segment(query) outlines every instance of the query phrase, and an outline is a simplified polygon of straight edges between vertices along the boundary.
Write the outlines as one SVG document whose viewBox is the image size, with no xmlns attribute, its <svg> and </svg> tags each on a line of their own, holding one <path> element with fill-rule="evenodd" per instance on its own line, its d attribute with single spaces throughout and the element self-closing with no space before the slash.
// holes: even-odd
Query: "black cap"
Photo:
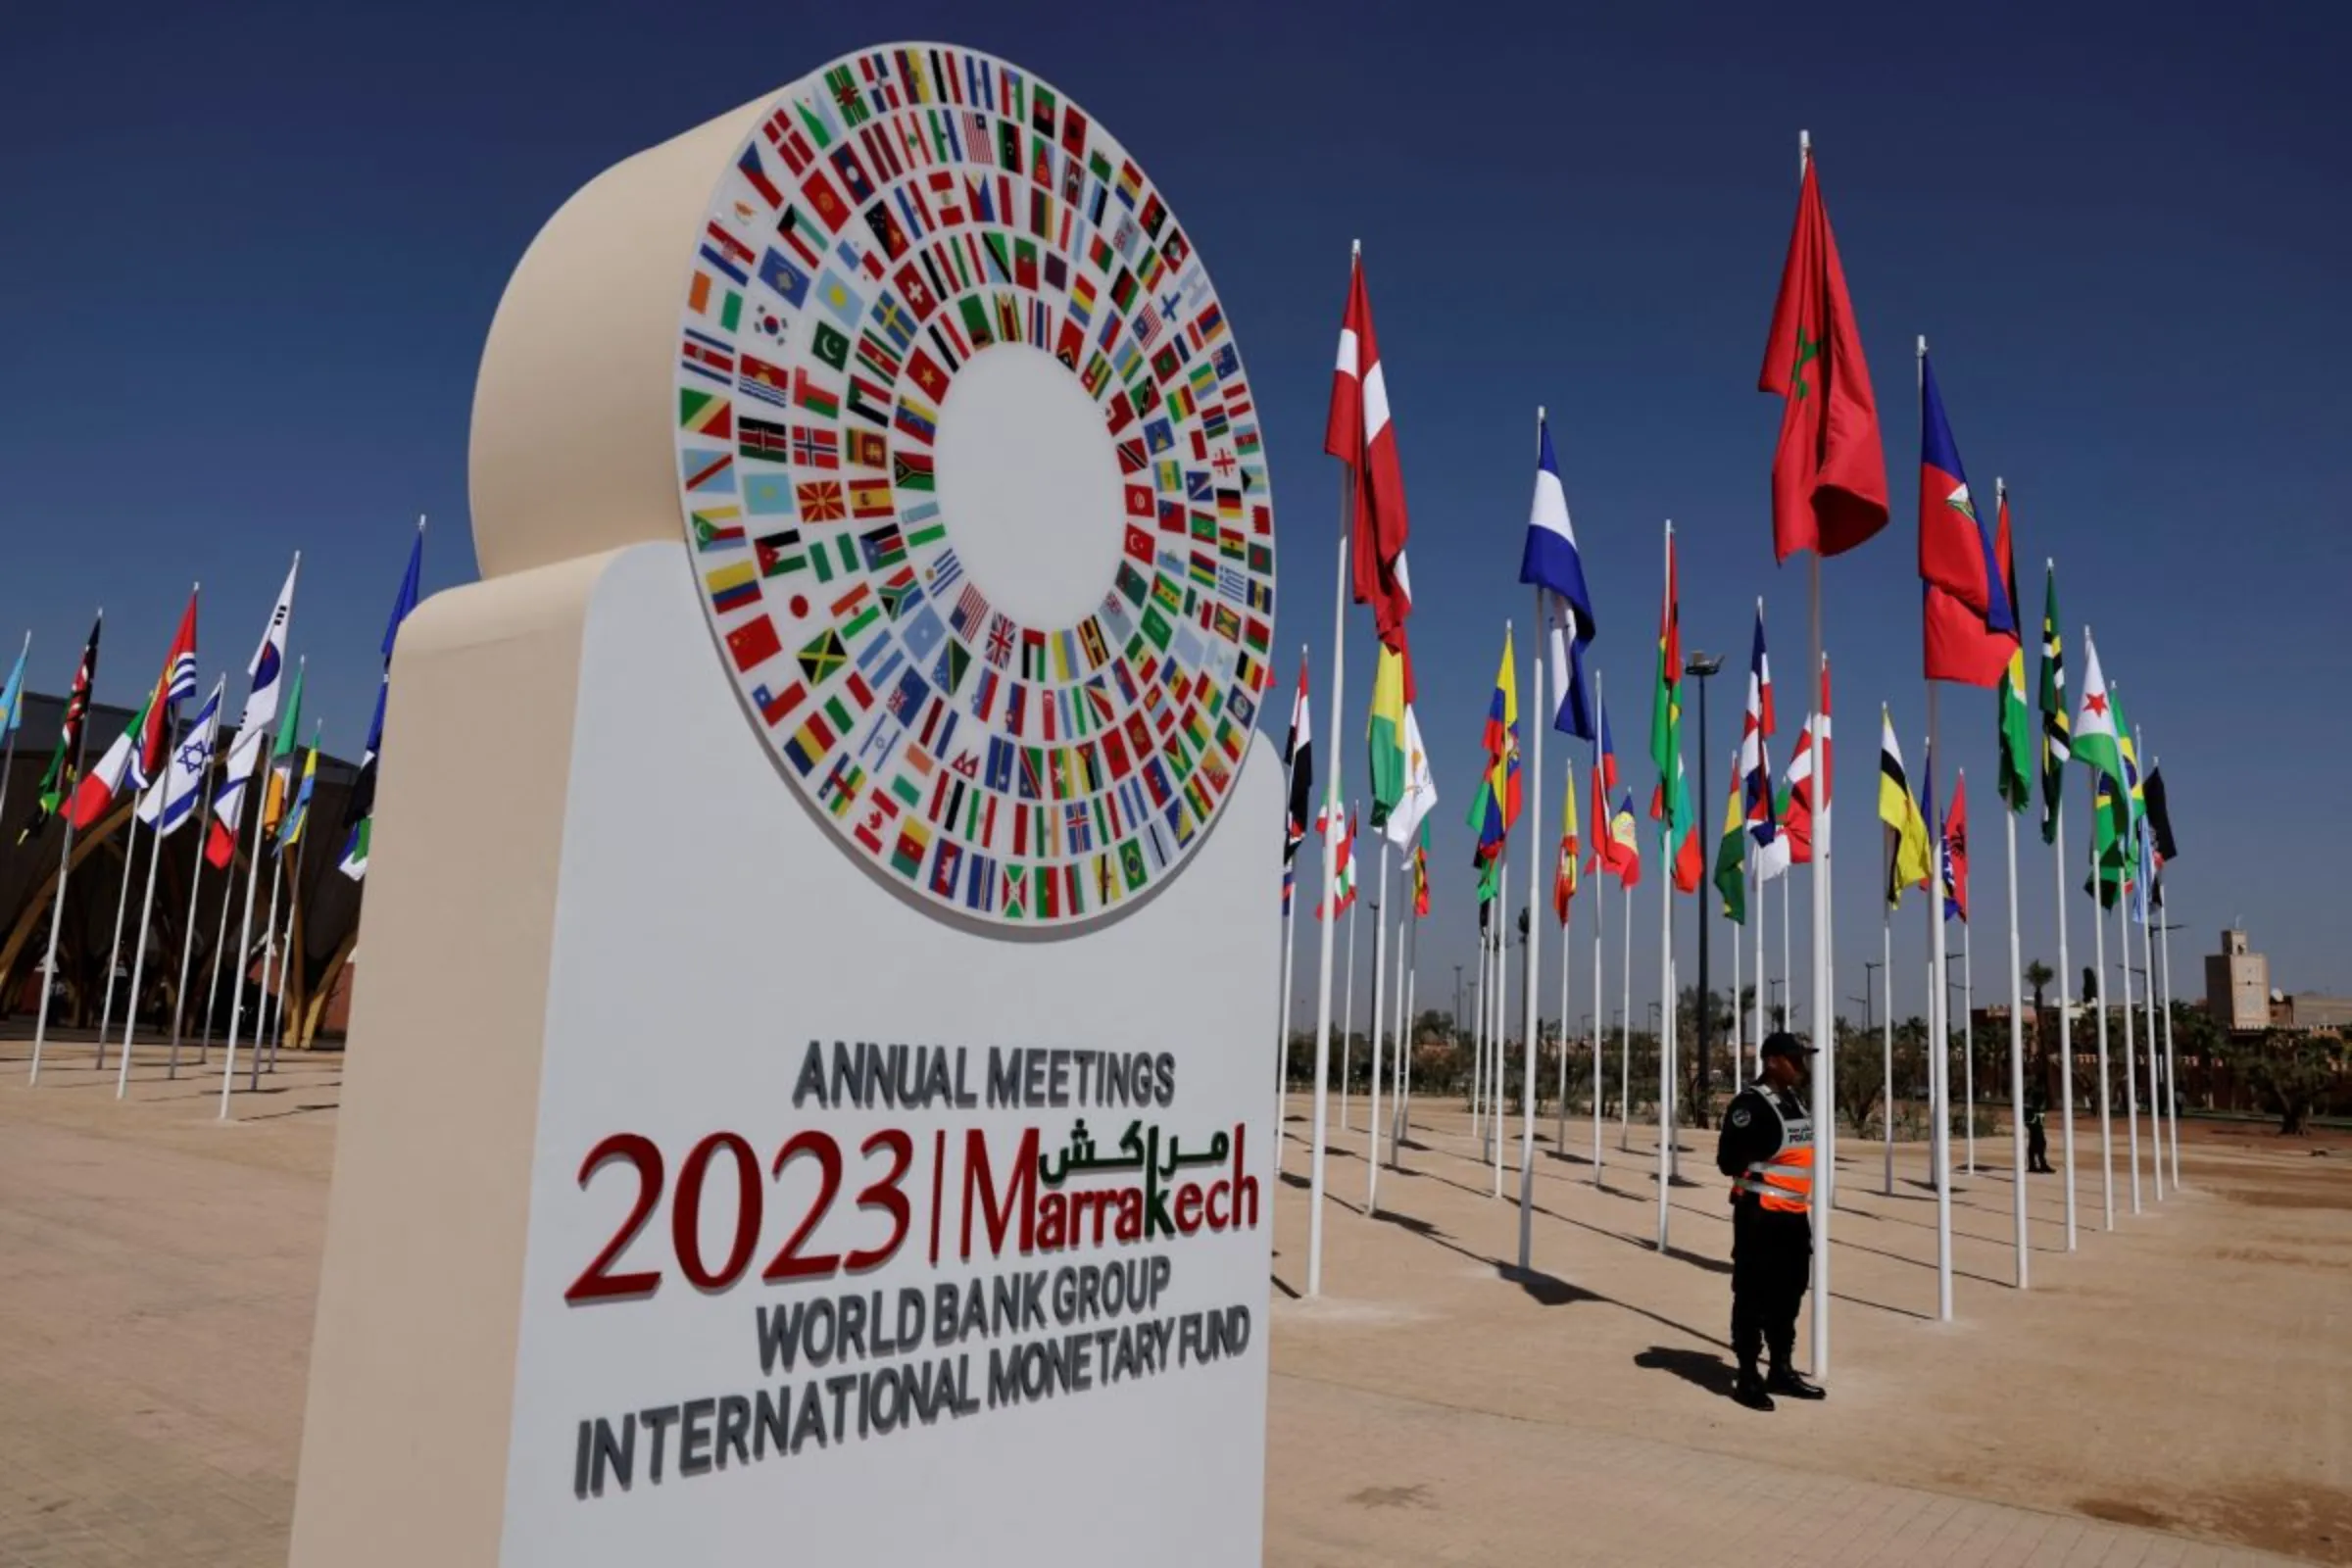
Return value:
<svg viewBox="0 0 2352 1568">
<path fill-rule="evenodd" d="M 1817 1054 L 1816 1049 L 1804 1043 L 1792 1034 L 1783 1031 L 1770 1034 L 1762 1044 L 1760 1054 L 1765 1057 L 1777 1056 L 1807 1057 Z"/>
</svg>

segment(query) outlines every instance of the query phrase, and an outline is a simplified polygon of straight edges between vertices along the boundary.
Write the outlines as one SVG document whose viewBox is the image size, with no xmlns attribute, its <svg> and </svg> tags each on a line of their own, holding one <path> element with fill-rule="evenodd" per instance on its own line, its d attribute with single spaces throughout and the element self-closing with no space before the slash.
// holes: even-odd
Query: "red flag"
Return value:
<svg viewBox="0 0 2352 1568">
<path fill-rule="evenodd" d="M 1888 496 L 1878 417 L 1858 329 L 1812 159 L 1807 159 L 1793 230 L 1759 381 L 1759 390 L 1784 397 L 1786 407 L 1773 467 L 1773 506 L 1776 558 L 1781 561 L 1809 548 L 1824 556 L 1838 555 L 1867 541 L 1888 522 Z"/>
<path fill-rule="evenodd" d="M 143 788 L 161 777 L 171 736 L 172 704 L 195 693 L 196 685 L 197 595 L 192 592 L 172 644 L 147 712 L 131 770 L 132 779 Z"/>
<path fill-rule="evenodd" d="M 1993 630 L 1963 599 L 1930 583 L 1924 586 L 1924 662 L 1927 677 L 1990 689 L 1999 688 L 2009 662 L 2021 644 L 2018 632 Z M 2014 583 L 2010 519 L 2005 493 L 2000 496 L 1994 542 L 1995 562 L 2004 585 Z"/>
<path fill-rule="evenodd" d="M 1408 520 L 1396 439 L 1359 254 L 1352 260 L 1349 291 L 1340 338 L 1325 438 L 1326 451 L 1348 466 L 1354 477 L 1351 535 L 1353 599 L 1374 608 L 1380 641 L 1404 656 L 1405 700 L 1416 696 L 1404 625 L 1412 606 L 1405 553 Z"/>
<path fill-rule="evenodd" d="M 1965 776 L 1964 772 L 1956 777 L 1950 809 L 1942 826 L 1942 874 L 1945 919 L 1957 916 L 1964 924 L 1968 919 L 1968 880 L 1967 814 L 1965 799 Z"/>
</svg>

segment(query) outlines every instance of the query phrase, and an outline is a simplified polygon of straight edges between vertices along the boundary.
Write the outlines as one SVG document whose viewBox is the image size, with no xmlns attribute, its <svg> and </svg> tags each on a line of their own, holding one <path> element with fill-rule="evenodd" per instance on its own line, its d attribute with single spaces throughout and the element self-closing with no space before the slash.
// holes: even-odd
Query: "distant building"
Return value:
<svg viewBox="0 0 2352 1568">
<path fill-rule="evenodd" d="M 2340 1030 L 2352 1025 L 2352 998 L 2335 997 L 2307 993 L 2287 995 L 2282 1001 L 2286 1015 L 2285 1026 L 2301 1031 L 2324 1030 Z"/>
<path fill-rule="evenodd" d="M 2221 953 L 2205 957 L 2207 1009 L 2221 1026 L 2231 1031 L 2259 1031 L 2272 1024 L 2271 988 L 2267 956 L 2249 950 L 2247 935 L 2242 930 L 2225 929 L 2221 934 Z"/>
</svg>

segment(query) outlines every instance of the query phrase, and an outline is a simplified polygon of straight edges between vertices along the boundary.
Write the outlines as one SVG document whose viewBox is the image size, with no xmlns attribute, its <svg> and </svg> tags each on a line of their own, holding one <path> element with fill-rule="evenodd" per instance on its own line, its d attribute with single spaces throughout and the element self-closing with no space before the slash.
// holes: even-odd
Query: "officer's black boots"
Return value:
<svg viewBox="0 0 2352 1568">
<path fill-rule="evenodd" d="M 1805 1400 L 1821 1400 L 1827 1397 L 1826 1391 L 1810 1383 L 1786 1364 L 1776 1364 L 1764 1386 L 1769 1393 Z"/>
<path fill-rule="evenodd" d="M 1750 1409 L 1769 1412 L 1776 1408 L 1775 1402 L 1767 1389 L 1765 1381 L 1750 1363 L 1740 1368 L 1732 1396 L 1735 1401 Z"/>
</svg>

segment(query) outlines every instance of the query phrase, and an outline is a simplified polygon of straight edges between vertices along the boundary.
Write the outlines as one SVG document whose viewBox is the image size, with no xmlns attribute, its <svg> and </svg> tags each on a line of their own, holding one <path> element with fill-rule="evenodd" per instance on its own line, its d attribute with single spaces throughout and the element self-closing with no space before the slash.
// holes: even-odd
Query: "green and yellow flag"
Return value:
<svg viewBox="0 0 2352 1568">
<path fill-rule="evenodd" d="M 1910 789 L 1890 717 L 1883 705 L 1879 813 L 1886 832 L 1887 886 L 1885 894 L 1889 907 L 1898 906 L 1904 889 L 1927 884 L 1933 871 L 1928 833 L 1915 796 Z"/>
</svg>

